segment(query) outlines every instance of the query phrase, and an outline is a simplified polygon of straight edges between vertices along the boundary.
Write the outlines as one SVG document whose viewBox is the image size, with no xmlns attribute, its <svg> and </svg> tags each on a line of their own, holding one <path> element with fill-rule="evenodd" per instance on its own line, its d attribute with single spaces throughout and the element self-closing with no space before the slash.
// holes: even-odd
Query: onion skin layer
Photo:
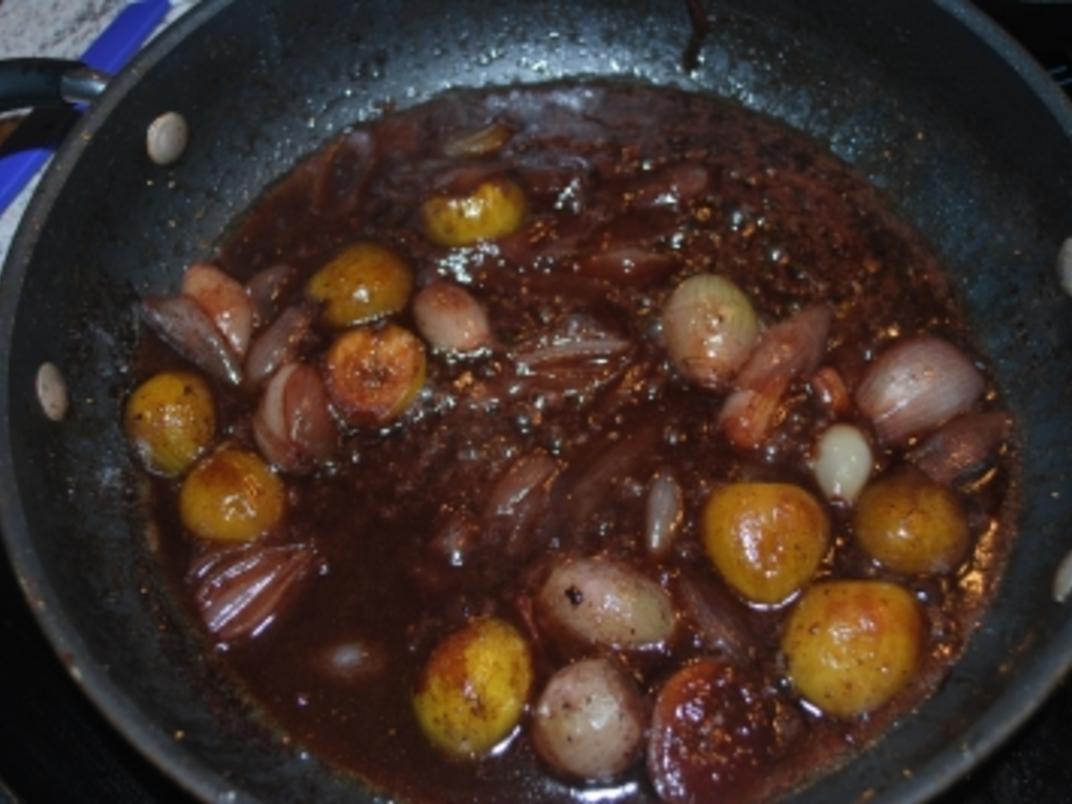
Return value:
<svg viewBox="0 0 1072 804">
<path fill-rule="evenodd" d="M 903 444 L 911 437 L 928 433 L 959 413 L 967 412 L 983 392 L 986 385 L 982 376 L 972 363 L 960 350 L 939 337 L 924 335 L 901 340 L 882 353 L 866 372 L 855 394 L 857 405 L 874 426 L 882 443 L 894 445 Z"/>
</svg>

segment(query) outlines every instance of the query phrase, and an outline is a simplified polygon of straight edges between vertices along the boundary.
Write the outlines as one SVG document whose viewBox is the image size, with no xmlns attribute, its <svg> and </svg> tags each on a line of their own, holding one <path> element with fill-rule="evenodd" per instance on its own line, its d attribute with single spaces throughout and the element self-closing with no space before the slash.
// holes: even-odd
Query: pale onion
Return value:
<svg viewBox="0 0 1072 804">
<path fill-rule="evenodd" d="M 182 282 L 182 293 L 194 299 L 207 313 L 239 358 L 245 355 L 251 336 L 254 316 L 252 303 L 243 286 L 218 268 L 208 264 L 194 264 L 187 269 Z"/>
<path fill-rule="evenodd" d="M 552 676 L 534 708 L 532 722 L 532 737 L 537 753 L 559 773 L 582 779 L 609 779 L 626 770 L 639 755 L 647 719 L 645 702 L 632 677 L 614 661 L 606 658 L 590 658 L 563 667 Z"/>
<path fill-rule="evenodd" d="M 818 439 L 813 469 L 818 485 L 828 499 L 853 503 L 867 482 L 873 467 L 873 455 L 867 440 L 857 427 L 846 424 L 835 424 L 826 430 Z"/>
<path fill-rule="evenodd" d="M 317 370 L 305 364 L 292 363 L 281 367 L 267 384 L 253 419 L 253 432 L 258 447 L 265 458 L 281 470 L 298 474 L 310 471 L 318 464 L 330 458 L 336 446 L 337 431 L 329 410 L 327 395 Z"/>
<path fill-rule="evenodd" d="M 491 346 L 491 331 L 485 309 L 470 293 L 460 286 L 446 280 L 437 280 L 420 290 L 413 299 L 413 314 L 419 331 L 434 350 L 452 353 L 469 353 Z"/>
<path fill-rule="evenodd" d="M 645 545 L 650 554 L 657 557 L 664 557 L 673 545 L 679 533 L 683 517 L 683 494 L 679 484 L 672 474 L 661 470 L 651 479 L 645 513 Z"/>
<path fill-rule="evenodd" d="M 146 298 L 141 305 L 142 314 L 149 326 L 170 346 L 184 358 L 214 377 L 235 385 L 242 383 L 242 369 L 237 355 L 208 315 L 198 303 L 188 296 L 180 296 Z"/>
<path fill-rule="evenodd" d="M 754 310 L 746 295 L 730 280 L 715 274 L 699 274 L 686 279 L 675 288 L 663 309 L 662 324 L 670 359 L 680 373 L 695 384 L 715 390 L 724 388 L 750 356 L 759 332 L 759 324 Z"/>
<path fill-rule="evenodd" d="M 960 350 L 938 337 L 923 335 L 900 341 L 881 354 L 869 368 L 856 392 L 855 398 L 859 408 L 875 427 L 883 443 L 902 443 L 912 436 L 926 434 L 956 415 L 969 409 L 984 391 L 985 383 L 981 374 L 972 363 Z"/>
<path fill-rule="evenodd" d="M 674 633 L 675 613 L 672 598 L 658 583 L 624 562 L 601 557 L 562 560 L 551 572 L 538 593 L 536 602 L 539 613 L 553 634 L 573 643 L 621 649 L 653 648 L 665 644 Z"/>
</svg>

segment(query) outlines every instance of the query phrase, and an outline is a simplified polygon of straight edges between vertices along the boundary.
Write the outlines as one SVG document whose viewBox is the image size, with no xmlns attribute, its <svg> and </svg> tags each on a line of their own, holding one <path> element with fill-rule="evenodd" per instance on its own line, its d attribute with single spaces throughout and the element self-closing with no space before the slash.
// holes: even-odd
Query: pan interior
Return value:
<svg viewBox="0 0 1072 804">
<path fill-rule="evenodd" d="M 1037 71 L 997 36 L 995 49 L 960 20 L 991 36 L 985 22 L 960 4 L 878 2 L 848 8 L 838 2 L 711 3 L 712 26 L 695 71 L 682 70 L 681 53 L 690 31 L 684 4 L 673 2 L 522 3 L 500 12 L 474 0 L 451 3 L 324 0 L 207 2 L 149 50 L 73 135 L 28 213 L 3 276 L 4 363 L 2 491 L 4 535 L 24 586 L 64 660 L 77 667 L 88 691 L 130 737 L 188 788 L 213 799 L 233 790 L 256 798 L 321 799 L 370 795 L 272 732 L 213 671 L 198 640 L 159 585 L 136 474 L 119 431 L 121 402 L 133 382 L 124 365 L 135 341 L 132 301 L 175 286 L 186 264 L 209 255 L 228 223 L 299 158 L 354 121 L 427 99 L 443 89 L 592 75 L 624 76 L 716 93 L 800 127 L 866 175 L 932 243 L 947 265 L 1020 424 L 1024 459 L 1020 542 L 995 605 L 943 690 L 869 752 L 801 794 L 801 800 L 846 800 L 869 792 L 899 800 L 935 792 L 1035 705 L 1072 659 L 1072 618 L 1049 598 L 1053 569 L 1068 547 L 1072 517 L 1066 479 L 1072 436 L 1063 396 L 1072 383 L 1072 315 L 1053 274 L 1054 255 L 1072 228 L 1072 141 L 1069 109 L 1030 90 L 1016 71 Z M 193 130 L 189 151 L 172 169 L 153 166 L 144 153 L 144 131 L 151 120 L 168 109 L 184 113 Z M 33 375 L 45 359 L 60 365 L 72 391 L 72 412 L 61 427 L 42 418 L 33 396 Z"/>
</svg>

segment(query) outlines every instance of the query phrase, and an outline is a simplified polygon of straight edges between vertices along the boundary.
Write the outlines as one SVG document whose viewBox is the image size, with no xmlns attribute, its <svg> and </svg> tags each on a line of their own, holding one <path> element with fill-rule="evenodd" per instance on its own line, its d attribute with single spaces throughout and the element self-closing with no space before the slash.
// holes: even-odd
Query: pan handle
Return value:
<svg viewBox="0 0 1072 804">
<path fill-rule="evenodd" d="M 91 101 L 103 92 L 109 79 L 109 75 L 93 69 L 78 61 L 34 58 L 24 58 L 0 61 L 0 111 L 31 107 L 52 107 Z"/>
</svg>

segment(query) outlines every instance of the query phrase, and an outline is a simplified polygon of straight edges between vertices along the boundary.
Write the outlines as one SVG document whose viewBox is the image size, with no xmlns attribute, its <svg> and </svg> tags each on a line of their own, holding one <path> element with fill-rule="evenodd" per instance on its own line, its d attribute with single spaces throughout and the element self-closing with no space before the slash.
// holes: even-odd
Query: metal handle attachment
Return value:
<svg viewBox="0 0 1072 804">
<path fill-rule="evenodd" d="M 52 107 L 91 101 L 102 93 L 110 77 L 106 74 L 92 69 L 81 62 L 55 59 L 25 58 L 0 61 L 0 111 L 31 107 Z"/>
</svg>

